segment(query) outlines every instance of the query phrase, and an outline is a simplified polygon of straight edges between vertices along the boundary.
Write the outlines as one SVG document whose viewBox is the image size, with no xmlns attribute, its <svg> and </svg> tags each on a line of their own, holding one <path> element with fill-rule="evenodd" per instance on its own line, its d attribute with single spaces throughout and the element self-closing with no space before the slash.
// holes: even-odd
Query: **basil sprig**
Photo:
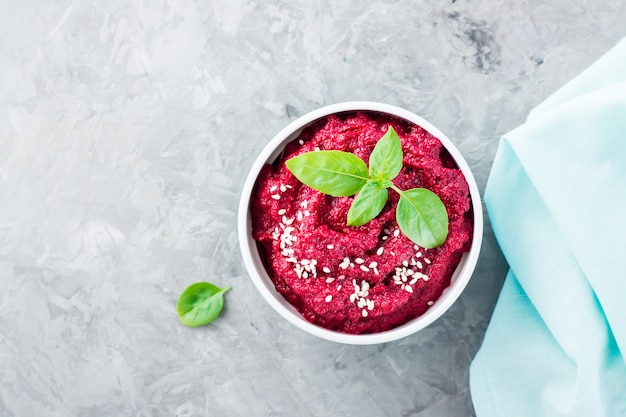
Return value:
<svg viewBox="0 0 626 417">
<path fill-rule="evenodd" d="M 189 286 L 179 297 L 176 307 L 179 318 L 182 323 L 189 327 L 198 327 L 209 323 L 218 317 L 223 307 L 224 299 L 224 293 L 232 287 L 220 288 L 209 282 L 199 282 Z"/>
<path fill-rule="evenodd" d="M 442 245 L 447 238 L 449 221 L 445 205 L 436 194 L 425 188 L 416 188 L 404 191 L 395 186 L 392 181 L 402 169 L 403 154 L 400 140 L 394 129 L 390 125 L 388 130 L 377 143 L 369 158 L 369 167 L 354 154 L 335 150 L 310 152 L 297 156 L 286 161 L 287 168 L 295 175 L 298 180 L 312 188 L 332 196 L 349 196 L 356 195 L 348 212 L 347 225 L 358 226 L 365 224 L 380 214 L 388 199 L 388 188 L 394 189 L 400 196 L 396 211 L 396 220 L 402 232 L 412 241 L 425 248 L 434 248 Z"/>
</svg>

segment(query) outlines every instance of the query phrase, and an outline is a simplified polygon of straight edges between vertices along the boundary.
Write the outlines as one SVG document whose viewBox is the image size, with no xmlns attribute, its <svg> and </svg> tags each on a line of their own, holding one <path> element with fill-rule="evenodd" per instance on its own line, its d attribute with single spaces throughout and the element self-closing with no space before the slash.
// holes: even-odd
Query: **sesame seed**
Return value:
<svg viewBox="0 0 626 417">
<path fill-rule="evenodd" d="M 402 263 L 402 264 L 404 267 L 408 267 L 409 263 L 408 265 L 408 261 L 404 260 Z"/>
<path fill-rule="evenodd" d="M 305 208 L 306 210 L 308 203 L 308 201 L 307 200 L 303 200 L 301 203 L 301 207 Z"/>
<path fill-rule="evenodd" d="M 309 275 L 307 271 L 304 271 L 302 274 L 302 278 L 307 279 Z"/>
<path fill-rule="evenodd" d="M 363 317 L 367 317 L 368 315 L 368 314 L 367 310 L 363 309 L 362 311 L 362 315 Z"/>
<path fill-rule="evenodd" d="M 300 145 L 303 145 L 304 143 L 305 142 L 301 139 L 298 141 Z"/>
<path fill-rule="evenodd" d="M 334 247 L 334 245 L 333 244 L 329 244 L 328 246 L 327 244 L 327 249 L 333 249 Z"/>
<path fill-rule="evenodd" d="M 419 246 L 418 245 L 414 245 L 414 250 L 419 250 Z"/>
<path fill-rule="evenodd" d="M 382 255 L 383 251 L 385 250 L 383 249 L 385 248 L 381 247 L 377 250 L 376 254 L 379 256 Z"/>
<path fill-rule="evenodd" d="M 282 215 L 281 216 L 285 214 L 286 214 L 286 209 L 281 209 L 278 211 L 278 215 Z"/>
<path fill-rule="evenodd" d="M 330 277 L 329 277 L 326 279 L 326 283 L 331 283 L 336 280 L 334 279 L 336 278 Z"/>
<path fill-rule="evenodd" d="M 379 275 L 379 272 L 377 268 L 373 268 L 375 274 L 378 275 Z"/>
<path fill-rule="evenodd" d="M 392 251 L 390 251 L 390 254 L 393 256 L 395 256 L 395 253 Z"/>
<path fill-rule="evenodd" d="M 413 293 L 413 289 L 412 289 L 411 285 L 405 285 L 405 291 L 410 292 L 408 293 Z"/>
<path fill-rule="evenodd" d="M 270 192 L 272 192 L 276 191 L 278 187 L 275 185 L 274 185 L 270 187 Z"/>
<path fill-rule="evenodd" d="M 342 280 L 345 279 L 345 275 L 341 274 L 343 275 L 339 275 L 338 278 L 338 279 Z"/>
<path fill-rule="evenodd" d="M 382 236 L 381 240 L 382 239 L 384 241 L 388 239 L 388 236 Z"/>
<path fill-rule="evenodd" d="M 435 303 L 433 301 L 429 301 L 428 300 L 427 305 L 431 306 Z"/>
<path fill-rule="evenodd" d="M 310 216 L 311 213 L 307 210 L 305 210 L 304 213 L 305 216 Z"/>
<path fill-rule="evenodd" d="M 280 190 L 281 192 L 285 192 L 287 190 L 286 186 L 281 184 L 280 186 Z"/>
<path fill-rule="evenodd" d="M 320 151 L 320 148 L 319 147 L 315 147 L 314 150 L 316 151 Z"/>
<path fill-rule="evenodd" d="M 367 266 L 363 265 L 360 265 L 360 269 L 364 271 L 365 272 L 369 272 L 370 270 Z"/>
<path fill-rule="evenodd" d="M 393 237 L 398 237 L 400 233 L 400 230 L 398 229 L 396 229 L 393 234 L 395 236 Z"/>
<path fill-rule="evenodd" d="M 413 275 L 415 272 L 411 269 L 407 269 L 406 271 L 406 275 L 409 276 Z"/>
<path fill-rule="evenodd" d="M 411 285 L 413 285 L 418 281 L 419 277 L 415 276 L 417 277 L 415 277 L 408 283 Z"/>
<path fill-rule="evenodd" d="M 285 225 L 290 225 L 292 224 L 294 220 L 293 218 L 289 219 L 285 216 L 283 216 L 282 220 Z"/>
<path fill-rule="evenodd" d="M 362 308 L 366 306 L 366 304 L 367 304 L 365 299 L 364 298 L 360 298 L 358 301 L 357 306 L 360 308 Z"/>
<path fill-rule="evenodd" d="M 378 263 L 375 261 L 374 261 L 369 264 L 369 268 L 373 268 L 377 267 Z"/>
<path fill-rule="evenodd" d="M 284 186 L 288 189 L 292 189 L 293 187 L 290 185 L 286 185 Z"/>
<path fill-rule="evenodd" d="M 354 302 L 356 299 L 357 295 L 353 293 L 354 294 L 351 294 L 349 298 L 350 300 L 350 302 Z"/>
<path fill-rule="evenodd" d="M 323 267 L 323 272 L 328 273 L 332 272 L 331 271 L 328 267 Z"/>
<path fill-rule="evenodd" d="M 342 285 L 338 285 L 337 287 L 337 291 L 340 291 L 342 289 Z"/>
<path fill-rule="evenodd" d="M 425 260 L 426 264 L 430 264 L 431 262 L 431 260 L 427 258 L 424 258 L 424 262 Z"/>
<path fill-rule="evenodd" d="M 370 311 L 374 309 L 374 303 L 373 301 L 368 299 L 367 302 L 367 307 L 369 311 L 370 309 Z"/>
<path fill-rule="evenodd" d="M 417 261 L 416 264 L 416 266 L 420 269 L 424 268 L 423 267 L 423 264 L 421 262 Z"/>
<path fill-rule="evenodd" d="M 430 278 L 426 275 L 424 274 L 423 273 L 421 277 L 424 281 L 428 281 L 429 279 Z"/>
<path fill-rule="evenodd" d="M 310 263 L 310 261 L 306 259 L 303 259 L 301 262 L 302 265 L 309 265 Z"/>
<path fill-rule="evenodd" d="M 390 230 L 386 228 L 383 229 L 383 230 L 385 234 L 390 234 Z"/>
<path fill-rule="evenodd" d="M 422 254 L 419 250 L 415 255 L 416 258 L 420 258 L 422 255 Z"/>
<path fill-rule="evenodd" d="M 280 195 L 276 194 L 275 194 L 270 197 L 276 200 L 279 200 L 281 198 Z"/>
<path fill-rule="evenodd" d="M 328 303 L 329 302 L 332 300 L 332 295 L 329 295 L 325 297 L 325 301 Z"/>
<path fill-rule="evenodd" d="M 361 289 L 364 291 L 368 291 L 370 287 L 369 283 L 366 281 L 362 281 L 361 284 Z"/>
<path fill-rule="evenodd" d="M 296 216 L 297 216 L 298 221 L 302 221 L 303 217 L 303 215 L 301 211 L 298 211 Z"/>
<path fill-rule="evenodd" d="M 355 261 L 355 263 L 359 264 L 363 264 L 364 262 L 365 261 L 361 258 L 356 258 Z"/>
</svg>

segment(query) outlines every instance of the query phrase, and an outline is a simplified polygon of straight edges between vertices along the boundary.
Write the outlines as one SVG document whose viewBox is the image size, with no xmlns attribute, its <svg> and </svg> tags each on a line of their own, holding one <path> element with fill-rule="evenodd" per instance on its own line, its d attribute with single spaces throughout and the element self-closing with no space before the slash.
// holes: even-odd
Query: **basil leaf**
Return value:
<svg viewBox="0 0 626 417">
<path fill-rule="evenodd" d="M 213 321 L 219 314 L 223 307 L 223 294 L 231 288 L 230 286 L 224 288 L 220 288 L 208 282 L 200 282 L 193 284 L 183 291 L 178 300 L 176 307 L 180 321 L 185 325 L 191 327 L 195 327 L 207 324 Z"/>
<path fill-rule="evenodd" d="M 445 206 L 438 196 L 429 190 L 422 188 L 416 188 L 409 190 L 400 192 L 401 196 L 396 209 L 396 219 L 401 230 L 412 241 L 425 248 L 434 248 L 442 245 L 447 237 L 448 231 L 448 216 Z"/>
<path fill-rule="evenodd" d="M 359 192 L 353 202 L 348 212 L 347 219 L 348 226 L 360 226 L 370 221 L 380 213 L 386 204 L 388 197 L 388 191 L 383 183 L 376 181 L 368 181 L 365 185 Z"/>
<path fill-rule="evenodd" d="M 354 195 L 363 187 L 368 179 L 368 170 L 366 164 L 354 154 L 335 150 L 310 152 L 297 156 L 286 161 L 287 168 L 304 184 L 325 194 L 337 197 Z"/>
<path fill-rule="evenodd" d="M 386 133 L 377 143 L 369 158 L 369 174 L 374 179 L 386 179 L 391 180 L 397 176 L 402 168 L 403 164 L 403 155 L 401 143 L 397 134 L 390 125 Z"/>
</svg>

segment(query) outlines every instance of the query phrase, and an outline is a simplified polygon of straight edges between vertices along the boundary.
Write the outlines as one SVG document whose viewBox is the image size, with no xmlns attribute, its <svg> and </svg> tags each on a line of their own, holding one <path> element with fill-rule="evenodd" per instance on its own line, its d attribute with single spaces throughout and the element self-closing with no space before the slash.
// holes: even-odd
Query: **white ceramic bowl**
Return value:
<svg viewBox="0 0 626 417">
<path fill-rule="evenodd" d="M 404 109 L 382 103 L 358 101 L 334 104 L 313 111 L 295 120 L 279 132 L 262 151 L 252 166 L 242 190 L 238 216 L 238 231 L 240 247 L 245 266 L 251 278 L 258 290 L 268 303 L 283 317 L 304 331 L 324 339 L 341 343 L 362 345 L 384 343 L 405 337 L 422 329 L 434 321 L 447 311 L 460 295 L 468 282 L 476 265 L 482 241 L 483 227 L 481 199 L 475 180 L 466 162 L 458 150 L 446 136 L 426 120 Z M 274 285 L 265 269 L 256 244 L 251 233 L 250 198 L 258 175 L 264 164 L 274 161 L 280 154 L 286 144 L 297 138 L 305 127 L 320 118 L 336 113 L 360 110 L 384 113 L 404 119 L 420 126 L 439 139 L 452 156 L 463 173 L 468 183 L 473 206 L 473 238 L 469 252 L 464 254 L 451 279 L 450 286 L 444 290 L 439 299 L 422 315 L 394 329 L 378 333 L 355 335 L 330 330 L 306 321 L 294 307 L 276 291 Z"/>
</svg>

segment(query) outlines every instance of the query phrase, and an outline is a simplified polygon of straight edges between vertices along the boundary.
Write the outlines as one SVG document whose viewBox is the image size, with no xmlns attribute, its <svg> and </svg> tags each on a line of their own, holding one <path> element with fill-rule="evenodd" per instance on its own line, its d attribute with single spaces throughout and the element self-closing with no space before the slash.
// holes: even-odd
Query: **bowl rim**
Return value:
<svg viewBox="0 0 626 417">
<path fill-rule="evenodd" d="M 277 133 L 261 151 L 252 165 L 242 188 L 238 212 L 238 234 L 240 250 L 246 270 L 258 291 L 274 310 L 291 323 L 308 333 L 326 340 L 353 345 L 367 345 L 384 343 L 400 339 L 415 333 L 429 325 L 444 314 L 461 295 L 473 273 L 477 263 L 483 236 L 483 217 L 481 197 L 474 177 L 466 161 L 454 144 L 442 132 L 429 122 L 416 114 L 394 105 L 370 101 L 348 101 L 324 106 L 298 117 Z M 395 328 L 383 332 L 367 334 L 349 334 L 331 330 L 306 321 L 294 307 L 276 290 L 266 271 L 251 233 L 251 222 L 249 208 L 252 191 L 261 170 L 267 161 L 275 159 L 282 151 L 285 145 L 298 137 L 304 127 L 321 118 L 332 114 L 356 111 L 367 111 L 384 113 L 401 118 L 418 125 L 439 139 L 458 165 L 464 175 L 469 187 L 472 202 L 474 227 L 472 241 L 469 251 L 464 253 L 451 279 L 451 283 L 429 309 L 423 314 Z"/>
</svg>

